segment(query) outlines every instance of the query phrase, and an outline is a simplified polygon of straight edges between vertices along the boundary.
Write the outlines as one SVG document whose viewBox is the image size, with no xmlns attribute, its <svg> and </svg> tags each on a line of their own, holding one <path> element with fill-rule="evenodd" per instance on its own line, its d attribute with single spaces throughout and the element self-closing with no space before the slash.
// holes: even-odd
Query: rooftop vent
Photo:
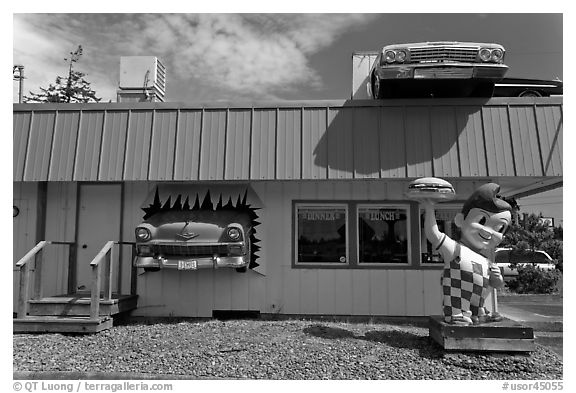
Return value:
<svg viewBox="0 0 576 393">
<path fill-rule="evenodd" d="M 118 98 L 118 102 L 163 102 L 165 97 L 166 75 L 166 68 L 157 57 L 151 56 L 128 56 L 120 58 L 120 78 L 119 89 L 117 92 Z"/>
</svg>

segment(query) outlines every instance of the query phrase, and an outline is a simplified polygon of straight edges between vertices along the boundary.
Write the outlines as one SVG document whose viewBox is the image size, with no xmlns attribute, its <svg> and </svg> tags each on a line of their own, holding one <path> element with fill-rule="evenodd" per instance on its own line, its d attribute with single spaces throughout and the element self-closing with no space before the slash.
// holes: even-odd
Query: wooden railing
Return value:
<svg viewBox="0 0 576 393">
<path fill-rule="evenodd" d="M 100 297 L 100 290 L 103 283 L 103 300 L 110 300 L 112 296 L 112 268 L 114 248 L 114 241 L 108 241 L 92 261 L 90 264 L 91 268 L 91 291 L 90 314 L 91 319 L 95 319 L 99 317 Z M 105 278 L 102 284 L 102 271 Z M 102 268 L 102 260 L 106 260 L 104 265 Z"/>
<path fill-rule="evenodd" d="M 19 298 L 18 300 L 17 317 L 22 318 L 27 315 L 29 307 L 29 300 L 34 299 L 39 299 L 42 295 L 42 253 L 44 248 L 49 245 L 69 245 L 69 262 L 73 263 L 76 257 L 75 252 L 75 243 L 70 242 L 52 241 L 41 241 L 22 258 L 16 264 L 20 271 Z M 135 242 L 122 242 L 108 241 L 91 262 L 91 286 L 90 317 L 93 319 L 98 319 L 101 301 L 109 301 L 112 297 L 112 279 L 114 268 L 114 244 L 132 246 L 131 258 L 134 258 L 135 248 Z M 132 267 L 130 271 L 130 292 L 132 295 L 136 294 L 136 279 L 135 268 Z M 29 296 L 31 280 L 34 282 L 34 291 L 32 296 Z M 69 283 L 68 291 L 75 286 Z M 31 267 L 31 261 L 34 261 L 34 267 Z M 121 286 L 119 274 L 118 286 Z M 131 259 L 129 264 L 132 265 Z"/>
<path fill-rule="evenodd" d="M 90 263 L 91 269 L 91 290 L 90 317 L 94 319 L 98 318 L 101 300 L 108 301 L 112 298 L 112 282 L 114 258 L 114 245 L 132 245 L 132 258 L 134 254 L 135 243 L 131 242 L 122 242 L 108 241 L 96 256 Z M 135 294 L 135 290 L 134 279 L 135 279 L 134 268 L 131 268 L 131 294 Z M 102 298 L 99 296 L 102 291 Z M 132 266 L 132 261 L 129 262 Z"/>
<path fill-rule="evenodd" d="M 69 249 L 68 253 L 70 262 L 74 256 L 74 251 L 75 243 L 71 242 L 53 241 L 46 241 L 41 241 L 16 263 L 16 267 L 18 267 L 20 272 L 19 290 L 19 294 L 17 310 L 17 317 L 21 318 L 26 316 L 28 312 L 29 302 L 30 299 L 39 299 L 42 295 L 42 253 L 44 248 L 49 245 L 67 245 Z M 30 281 L 34 281 L 34 290 L 32 296 L 29 298 L 30 286 Z M 31 268 L 31 261 L 34 261 L 34 266 Z"/>
</svg>

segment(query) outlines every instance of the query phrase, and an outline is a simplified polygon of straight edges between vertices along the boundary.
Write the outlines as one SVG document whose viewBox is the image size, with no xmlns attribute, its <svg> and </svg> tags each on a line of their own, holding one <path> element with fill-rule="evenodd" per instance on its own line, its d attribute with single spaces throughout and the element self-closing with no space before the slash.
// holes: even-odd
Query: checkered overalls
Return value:
<svg viewBox="0 0 576 393">
<path fill-rule="evenodd" d="M 490 293 L 489 280 L 489 263 L 486 258 L 463 245 L 456 243 L 456 256 L 449 263 L 445 263 L 442 279 L 443 297 L 443 308 L 444 318 L 446 322 L 450 322 L 452 316 L 461 315 L 469 317 L 483 315 L 485 311 L 484 306 L 484 301 Z"/>
</svg>

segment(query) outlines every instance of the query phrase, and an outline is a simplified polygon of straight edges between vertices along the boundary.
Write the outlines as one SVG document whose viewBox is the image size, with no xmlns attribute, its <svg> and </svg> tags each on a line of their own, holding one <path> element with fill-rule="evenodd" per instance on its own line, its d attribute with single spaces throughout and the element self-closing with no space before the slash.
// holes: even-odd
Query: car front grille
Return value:
<svg viewBox="0 0 576 393">
<path fill-rule="evenodd" d="M 471 47 L 436 46 L 431 46 L 429 47 L 414 47 L 410 48 L 410 62 L 413 63 L 442 62 L 448 61 L 463 62 L 475 62 L 477 57 L 478 49 Z"/>
<path fill-rule="evenodd" d="M 182 256 L 191 257 L 211 257 L 215 255 L 228 255 L 229 251 L 227 245 L 218 244 L 212 245 L 201 245 L 167 244 L 157 244 L 155 245 L 151 245 L 152 251 L 154 255 L 159 255 L 167 257 L 178 257 Z"/>
</svg>

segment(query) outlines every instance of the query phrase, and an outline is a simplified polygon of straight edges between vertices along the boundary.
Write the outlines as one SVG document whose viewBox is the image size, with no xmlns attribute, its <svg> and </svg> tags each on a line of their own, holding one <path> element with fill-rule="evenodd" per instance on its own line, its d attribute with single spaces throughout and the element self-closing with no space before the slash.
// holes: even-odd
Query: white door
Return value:
<svg viewBox="0 0 576 393">
<path fill-rule="evenodd" d="M 76 279 L 76 290 L 80 292 L 90 290 L 91 280 L 91 274 L 90 263 L 103 247 L 107 241 L 119 241 L 121 218 L 121 184 L 81 184 L 80 189 L 77 240 Z"/>
</svg>

